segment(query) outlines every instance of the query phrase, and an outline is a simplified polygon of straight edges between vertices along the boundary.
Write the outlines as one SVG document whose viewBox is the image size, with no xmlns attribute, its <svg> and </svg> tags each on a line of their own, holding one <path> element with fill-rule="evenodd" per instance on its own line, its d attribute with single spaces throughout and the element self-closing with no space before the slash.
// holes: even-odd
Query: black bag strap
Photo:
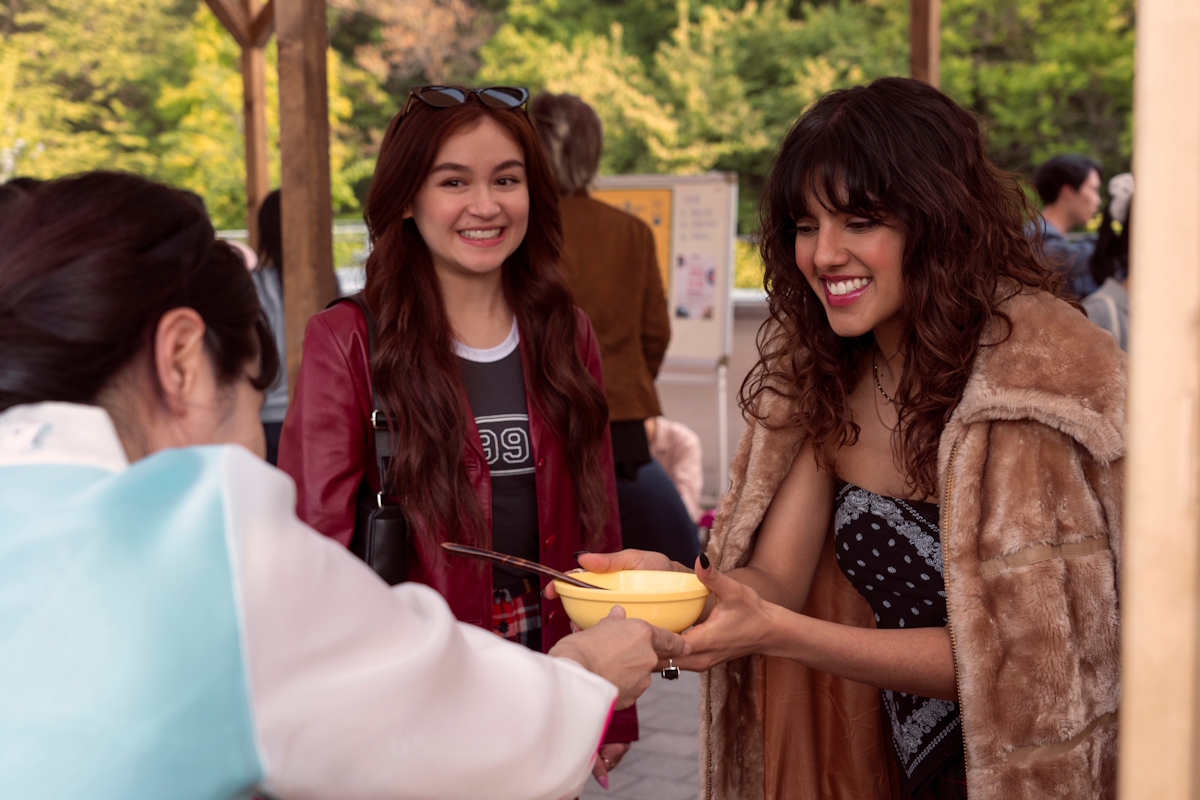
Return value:
<svg viewBox="0 0 1200 800">
<path fill-rule="evenodd" d="M 382 509 L 385 505 L 384 480 L 387 470 L 386 460 L 391 452 L 391 435 L 388 429 L 386 414 L 382 408 L 368 370 L 368 382 L 371 388 L 372 400 L 372 410 L 368 423 L 371 428 L 374 439 L 375 451 L 375 465 L 376 506 Z M 366 305 L 363 295 L 360 291 L 354 295 L 338 298 L 328 304 L 325 308 L 330 308 L 341 302 L 350 302 L 359 307 L 365 317 L 368 333 L 368 365 L 375 352 L 377 333 L 376 321 Z"/>
</svg>

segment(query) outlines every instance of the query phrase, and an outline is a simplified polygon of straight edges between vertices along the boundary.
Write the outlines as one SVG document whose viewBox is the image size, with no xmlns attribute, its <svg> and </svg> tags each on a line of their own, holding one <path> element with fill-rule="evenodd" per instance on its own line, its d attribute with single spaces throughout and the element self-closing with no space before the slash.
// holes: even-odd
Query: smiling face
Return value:
<svg viewBox="0 0 1200 800">
<path fill-rule="evenodd" d="M 476 125 L 449 136 L 439 150 L 432 167 L 406 216 L 413 219 L 432 256 L 435 268 L 440 272 L 463 276 L 483 276 L 495 273 L 523 241 L 527 230 L 530 204 L 525 171 L 525 158 L 521 145 L 490 118 L 485 118 Z"/>
<path fill-rule="evenodd" d="M 795 256 L 797 265 L 824 306 L 832 329 L 839 336 L 849 338 L 887 327 L 898 327 L 903 303 L 902 266 L 905 236 L 898 229 L 868 218 L 829 210 L 812 196 L 806 204 L 811 214 L 796 220 Z"/>
</svg>

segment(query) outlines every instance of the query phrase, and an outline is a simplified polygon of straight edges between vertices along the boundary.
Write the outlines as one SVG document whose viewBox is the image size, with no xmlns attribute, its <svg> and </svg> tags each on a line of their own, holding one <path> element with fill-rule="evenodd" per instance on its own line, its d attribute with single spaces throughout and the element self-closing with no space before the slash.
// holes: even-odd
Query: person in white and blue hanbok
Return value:
<svg viewBox="0 0 1200 800">
<path fill-rule="evenodd" d="M 236 255 L 214 238 L 204 213 L 181 193 L 129 175 L 95 173 L 48 184 L 19 206 L 0 228 L 0 687 L 0 797 L 106 800 L 203 800 L 252 796 L 257 791 L 284 798 L 558 798 L 578 796 L 613 708 L 628 705 L 644 689 L 658 657 L 682 653 L 681 639 L 632 620 L 612 619 L 566 639 L 547 658 L 456 620 L 436 591 L 413 584 L 389 588 L 364 564 L 296 519 L 292 480 L 263 462 L 258 407 L 279 366 L 249 278 Z"/>
</svg>

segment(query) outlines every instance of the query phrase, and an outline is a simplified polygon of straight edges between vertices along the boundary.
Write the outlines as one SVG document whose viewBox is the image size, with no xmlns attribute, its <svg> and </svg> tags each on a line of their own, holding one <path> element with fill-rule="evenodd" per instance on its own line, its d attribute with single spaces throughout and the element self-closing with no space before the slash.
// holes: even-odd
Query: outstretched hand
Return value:
<svg viewBox="0 0 1200 800">
<path fill-rule="evenodd" d="M 766 601 L 752 588 L 716 570 L 703 554 L 697 559 L 695 573 L 702 583 L 709 588 L 716 601 L 706 620 L 685 632 L 682 636 L 690 649 L 690 654 L 674 658 L 674 666 L 693 671 L 704 671 L 715 665 L 740 657 L 761 652 L 769 639 L 778 607 Z"/>
<path fill-rule="evenodd" d="M 672 561 L 662 554 L 656 552 L 629 549 L 611 553 L 581 553 L 576 560 L 584 570 L 595 573 L 605 573 L 626 570 L 646 570 L 690 572 L 690 568 Z M 549 582 L 543 594 L 549 601 L 558 598 L 553 582 Z"/>
<path fill-rule="evenodd" d="M 687 652 L 687 645 L 681 636 L 636 619 L 628 619 L 622 606 L 614 606 L 607 617 L 589 629 L 563 637 L 548 653 L 553 656 L 570 658 L 616 686 L 619 692 L 616 708 L 621 709 L 630 706 L 649 686 L 651 673 L 660 659 L 678 658 Z"/>
</svg>

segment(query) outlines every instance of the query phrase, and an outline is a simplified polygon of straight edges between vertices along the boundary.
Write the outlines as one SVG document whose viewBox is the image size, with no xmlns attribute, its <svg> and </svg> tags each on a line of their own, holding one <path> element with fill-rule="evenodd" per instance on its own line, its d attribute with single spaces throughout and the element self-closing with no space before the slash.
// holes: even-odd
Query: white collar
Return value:
<svg viewBox="0 0 1200 800">
<path fill-rule="evenodd" d="M 512 326 L 508 335 L 505 340 L 495 347 L 483 349 L 470 347 L 457 341 L 453 341 L 453 348 L 456 355 L 466 360 L 478 363 L 493 363 L 499 361 L 508 356 L 516 350 L 520 341 L 517 321 L 514 313 Z"/>
<path fill-rule="evenodd" d="M 0 467 L 39 464 L 64 464 L 94 467 L 109 472 L 120 472 L 128 467 L 128 460 L 115 428 L 107 412 L 96 406 L 59 402 L 43 403 L 14 406 L 0 414 Z"/>
</svg>

